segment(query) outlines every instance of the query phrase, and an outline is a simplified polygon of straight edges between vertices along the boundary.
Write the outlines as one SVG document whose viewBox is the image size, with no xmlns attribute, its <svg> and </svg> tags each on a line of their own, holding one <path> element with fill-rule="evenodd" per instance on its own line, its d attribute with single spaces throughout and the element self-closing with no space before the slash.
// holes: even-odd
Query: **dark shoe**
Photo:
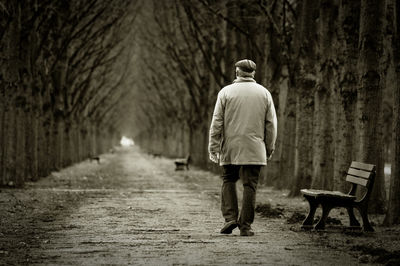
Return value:
<svg viewBox="0 0 400 266">
<path fill-rule="evenodd" d="M 241 230 L 240 232 L 240 236 L 254 236 L 254 232 L 251 230 Z"/>
<path fill-rule="evenodd" d="M 234 229 L 238 226 L 237 221 L 228 221 L 230 222 L 226 222 L 220 232 L 222 234 L 231 234 L 233 230 Z"/>
</svg>

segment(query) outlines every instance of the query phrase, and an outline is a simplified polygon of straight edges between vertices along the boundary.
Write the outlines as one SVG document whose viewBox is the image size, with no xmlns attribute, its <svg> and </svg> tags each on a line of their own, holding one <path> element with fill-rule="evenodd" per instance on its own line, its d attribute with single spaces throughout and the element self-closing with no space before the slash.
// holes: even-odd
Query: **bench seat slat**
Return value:
<svg viewBox="0 0 400 266">
<path fill-rule="evenodd" d="M 364 170 L 359 170 L 352 168 L 350 168 L 348 172 L 348 174 L 355 176 L 360 177 L 367 179 L 371 176 L 371 172 L 363 171 Z"/>
<path fill-rule="evenodd" d="M 352 162 L 350 167 L 359 169 L 368 171 L 372 171 L 373 170 L 375 166 L 371 164 L 368 164 L 354 161 Z"/>
<path fill-rule="evenodd" d="M 349 195 L 339 191 L 328 191 L 324 190 L 308 189 L 302 189 L 301 192 L 305 195 L 313 196 L 318 197 L 325 196 L 323 197 L 328 197 L 345 198 L 351 200 L 355 200 L 356 198 L 355 196 Z"/>
<path fill-rule="evenodd" d="M 351 175 L 347 175 L 346 177 L 346 181 L 360 185 L 366 187 L 368 185 L 369 181 L 368 179 L 360 178 L 361 177 L 356 177 Z"/>
</svg>

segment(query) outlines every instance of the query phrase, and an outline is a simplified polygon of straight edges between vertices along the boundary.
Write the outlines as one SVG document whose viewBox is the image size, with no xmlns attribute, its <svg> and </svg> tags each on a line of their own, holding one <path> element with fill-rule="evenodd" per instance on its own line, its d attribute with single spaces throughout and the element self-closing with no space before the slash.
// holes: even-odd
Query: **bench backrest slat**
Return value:
<svg viewBox="0 0 400 266">
<path fill-rule="evenodd" d="M 346 181 L 360 185 L 367 187 L 366 186 L 368 185 L 369 181 L 370 180 L 366 179 L 350 175 L 347 175 L 346 177 Z"/>
<path fill-rule="evenodd" d="M 352 168 L 350 168 L 348 172 L 349 175 L 352 175 L 357 177 L 361 177 L 367 179 L 371 176 L 371 172 L 369 172 L 365 171 Z"/>
<path fill-rule="evenodd" d="M 369 185 L 371 177 L 374 175 L 375 171 L 375 165 L 362 163 L 353 161 L 347 173 L 346 180 L 346 181 L 366 187 Z"/>
<path fill-rule="evenodd" d="M 372 171 L 374 169 L 375 165 L 362 163 L 360 162 L 352 161 L 354 162 L 352 162 L 350 167 L 353 168 L 359 169 L 367 171 Z"/>
</svg>

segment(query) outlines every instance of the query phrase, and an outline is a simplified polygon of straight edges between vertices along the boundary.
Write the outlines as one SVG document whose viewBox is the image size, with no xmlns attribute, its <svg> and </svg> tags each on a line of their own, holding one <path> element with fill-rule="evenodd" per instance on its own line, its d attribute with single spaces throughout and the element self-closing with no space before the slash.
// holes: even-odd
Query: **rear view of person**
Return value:
<svg viewBox="0 0 400 266">
<path fill-rule="evenodd" d="M 274 151 L 277 132 L 277 119 L 273 101 L 270 92 L 254 80 L 256 65 L 252 60 L 244 59 L 236 63 L 236 78 L 232 84 L 225 87 L 219 92 L 212 119 L 209 138 L 209 148 L 210 160 L 223 166 L 221 197 L 221 208 L 225 223 L 221 230 L 221 234 L 230 234 L 235 228 L 239 226 L 241 236 L 253 236 L 254 232 L 250 229 L 254 219 L 256 191 L 261 168 L 271 157 Z M 241 178 L 244 187 L 241 212 L 239 216 L 238 202 L 236 191 L 236 182 Z M 238 177 L 240 169 L 242 169 L 242 176 Z"/>
</svg>

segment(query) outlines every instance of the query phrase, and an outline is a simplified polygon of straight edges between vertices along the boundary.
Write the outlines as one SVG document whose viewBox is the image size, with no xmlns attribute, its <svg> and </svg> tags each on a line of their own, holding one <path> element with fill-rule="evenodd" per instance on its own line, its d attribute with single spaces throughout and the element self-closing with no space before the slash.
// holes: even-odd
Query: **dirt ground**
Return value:
<svg viewBox="0 0 400 266">
<path fill-rule="evenodd" d="M 174 171 L 173 160 L 143 154 L 136 148 L 120 148 L 113 154 L 101 155 L 100 163 L 87 161 L 67 168 L 35 183 L 28 183 L 24 189 L 0 189 L 0 265 L 198 265 L 381 265 L 400 265 L 400 227 L 387 228 L 380 226 L 383 216 L 371 216 L 376 232 L 368 233 L 348 231 L 345 226 L 349 223 L 345 214 L 341 209 L 332 211 L 329 227 L 324 231 L 301 231 L 300 224 L 309 207 L 302 198 L 287 198 L 287 191 L 279 191 L 266 187 L 260 187 L 257 196 L 257 214 L 253 228 L 256 233 L 255 237 L 240 237 L 237 229 L 230 235 L 220 235 L 219 231 L 223 223 L 219 206 L 220 178 L 214 174 L 193 168 L 188 171 Z M 241 190 L 238 183 L 239 195 Z"/>
</svg>

